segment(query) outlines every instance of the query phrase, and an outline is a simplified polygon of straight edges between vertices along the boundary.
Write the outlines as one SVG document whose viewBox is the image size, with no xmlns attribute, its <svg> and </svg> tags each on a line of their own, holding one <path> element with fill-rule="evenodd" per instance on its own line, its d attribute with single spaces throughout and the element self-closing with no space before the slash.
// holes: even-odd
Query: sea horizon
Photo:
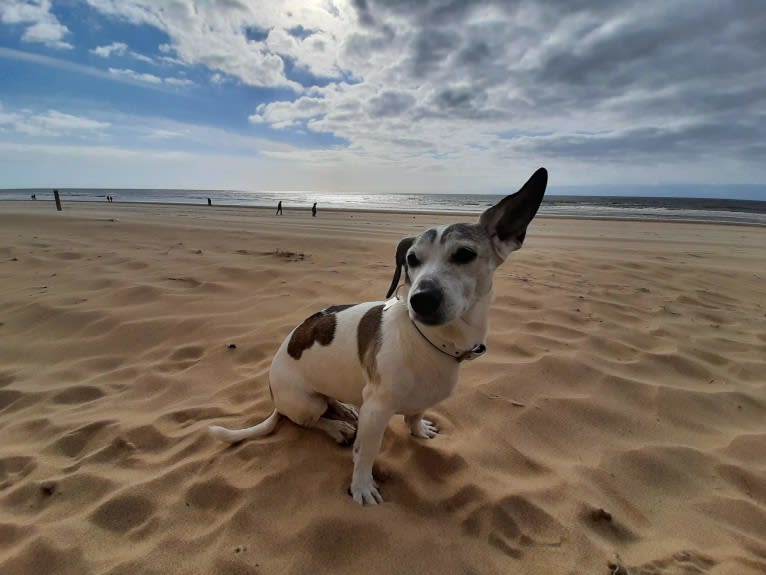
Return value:
<svg viewBox="0 0 766 575">
<path fill-rule="evenodd" d="M 479 213 L 506 195 L 502 193 L 479 194 L 394 192 L 390 193 L 374 193 L 290 191 L 260 191 L 123 188 L 58 188 L 62 201 L 105 202 L 108 195 L 116 202 L 198 205 L 206 205 L 208 201 L 217 206 L 246 206 L 266 208 L 275 207 L 281 201 L 285 210 L 310 208 L 315 201 L 320 209 L 346 209 L 392 211 L 410 210 L 414 212 L 460 212 Z M 632 219 L 745 223 L 766 225 L 766 201 L 751 199 L 638 195 L 561 194 L 549 193 L 545 197 L 539 213 L 545 216 L 589 217 L 612 217 Z M 0 188 L 0 200 L 30 200 L 33 194 L 38 201 L 53 200 L 52 188 Z"/>
</svg>

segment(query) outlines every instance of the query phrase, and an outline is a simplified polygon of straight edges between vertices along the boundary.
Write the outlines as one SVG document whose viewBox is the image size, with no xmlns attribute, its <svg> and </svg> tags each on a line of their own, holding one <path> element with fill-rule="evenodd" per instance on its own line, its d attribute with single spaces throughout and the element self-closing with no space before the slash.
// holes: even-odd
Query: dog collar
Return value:
<svg viewBox="0 0 766 575">
<path fill-rule="evenodd" d="M 466 351 L 461 352 L 457 351 L 453 354 L 441 348 L 432 342 L 420 329 L 412 318 L 409 318 L 416 330 L 423 339 L 437 351 L 455 360 L 459 363 L 466 360 L 472 360 L 484 354 L 487 348 L 485 344 L 481 343 Z M 403 286 L 399 285 L 394 296 L 384 303 L 383 311 L 387 311 L 400 300 L 398 291 Z"/>
<path fill-rule="evenodd" d="M 442 349 L 432 342 L 420 329 L 414 320 L 410 319 L 412 324 L 423 339 L 431 345 L 436 350 L 441 353 L 450 357 L 459 363 L 465 360 L 472 360 L 482 355 L 486 352 L 486 344 L 478 344 L 469 350 L 462 352 L 457 351 L 453 354 Z"/>
</svg>

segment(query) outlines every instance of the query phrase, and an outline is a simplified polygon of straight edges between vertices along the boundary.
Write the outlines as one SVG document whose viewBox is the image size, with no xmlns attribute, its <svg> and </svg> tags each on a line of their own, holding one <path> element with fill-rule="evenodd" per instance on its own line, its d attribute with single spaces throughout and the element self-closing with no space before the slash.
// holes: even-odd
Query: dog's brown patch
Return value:
<svg viewBox="0 0 766 575">
<path fill-rule="evenodd" d="M 366 312 L 360 321 L 358 327 L 358 354 L 360 361 L 366 372 L 370 381 L 377 381 L 377 367 L 376 358 L 382 344 L 382 332 L 381 327 L 382 321 L 383 305 L 379 305 L 371 308 Z"/>
<path fill-rule="evenodd" d="M 336 305 L 330 306 L 321 311 L 325 313 L 337 313 L 347 309 L 353 307 L 358 304 L 342 304 L 340 305 Z"/>
<path fill-rule="evenodd" d="M 352 307 L 355 304 L 331 306 L 314 314 L 308 318 L 299 326 L 294 330 L 289 342 L 287 350 L 289 355 L 297 360 L 301 358 L 303 352 L 314 344 L 315 341 L 324 346 L 328 345 L 333 341 L 337 322 L 336 313 Z"/>
</svg>

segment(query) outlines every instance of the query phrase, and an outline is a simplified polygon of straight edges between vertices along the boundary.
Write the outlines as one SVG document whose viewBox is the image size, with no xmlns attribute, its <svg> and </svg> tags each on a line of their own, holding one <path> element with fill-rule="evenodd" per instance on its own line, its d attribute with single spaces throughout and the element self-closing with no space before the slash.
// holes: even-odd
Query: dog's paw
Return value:
<svg viewBox="0 0 766 575">
<path fill-rule="evenodd" d="M 425 419 L 421 419 L 411 426 L 410 430 L 412 435 L 419 438 L 428 439 L 435 437 L 438 433 L 438 429 L 434 423 Z"/>
<path fill-rule="evenodd" d="M 358 411 L 356 407 L 350 404 L 337 401 L 333 401 L 328 408 L 328 413 L 331 413 L 330 417 L 334 419 L 339 419 L 354 424 L 356 424 L 358 420 Z"/>
<path fill-rule="evenodd" d="M 346 446 L 353 444 L 356 436 L 357 429 L 355 425 L 345 421 L 335 420 L 331 420 L 332 422 L 328 432 L 331 436 L 338 444 Z"/>
<path fill-rule="evenodd" d="M 361 505 L 376 505 L 382 503 L 383 501 L 377 485 L 371 477 L 369 480 L 361 482 L 357 484 L 352 483 L 348 491 L 354 500 L 356 502 Z"/>
</svg>

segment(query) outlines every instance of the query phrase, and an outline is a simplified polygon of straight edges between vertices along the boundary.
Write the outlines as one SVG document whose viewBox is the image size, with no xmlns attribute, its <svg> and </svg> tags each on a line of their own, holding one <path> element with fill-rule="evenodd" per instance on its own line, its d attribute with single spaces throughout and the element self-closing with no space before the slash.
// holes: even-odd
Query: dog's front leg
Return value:
<svg viewBox="0 0 766 575">
<path fill-rule="evenodd" d="M 377 504 L 383 501 L 372 475 L 372 469 L 374 460 L 379 451 L 383 434 L 394 411 L 386 406 L 373 395 L 366 398 L 359 412 L 358 428 L 353 450 L 354 468 L 350 489 L 350 493 L 355 501 L 360 504 Z"/>
<path fill-rule="evenodd" d="M 411 435 L 419 438 L 428 439 L 435 437 L 438 433 L 438 429 L 434 423 L 428 420 L 423 418 L 423 412 L 410 416 L 405 416 L 405 423 L 409 426 Z"/>
</svg>

